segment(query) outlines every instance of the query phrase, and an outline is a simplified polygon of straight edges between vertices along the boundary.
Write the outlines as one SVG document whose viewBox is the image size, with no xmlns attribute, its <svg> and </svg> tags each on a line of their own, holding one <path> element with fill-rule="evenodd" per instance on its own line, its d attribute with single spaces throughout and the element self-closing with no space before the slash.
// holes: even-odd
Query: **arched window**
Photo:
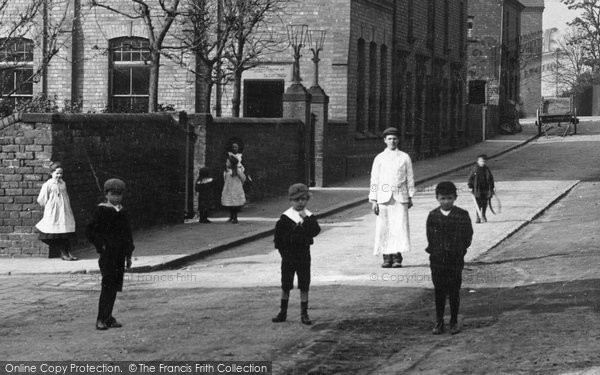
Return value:
<svg viewBox="0 0 600 375">
<path fill-rule="evenodd" d="M 134 38 L 118 38 L 110 41 L 110 50 L 109 69 L 110 73 L 109 82 L 109 107 L 111 112 L 147 112 L 149 107 L 149 89 L 150 67 L 148 62 L 149 58 L 149 44 L 146 39 L 132 37 Z"/>
<path fill-rule="evenodd" d="M 435 0 L 428 0 L 428 9 L 427 13 L 428 17 L 427 30 L 427 48 L 432 49 L 434 48 L 435 39 L 436 35 L 435 24 L 435 17 L 436 19 L 435 11 L 436 7 Z"/>
<path fill-rule="evenodd" d="M 416 99 L 415 88 L 412 73 L 408 70 L 405 75 L 404 88 L 405 86 L 405 99 L 406 97 L 405 112 L 404 129 L 406 135 L 413 135 L 414 131 L 414 116 L 413 118 L 414 103 Z"/>
<path fill-rule="evenodd" d="M 386 45 L 382 45 L 380 48 L 380 83 L 381 87 L 380 91 L 379 112 L 379 129 L 384 130 L 387 126 L 387 107 L 388 89 L 387 91 L 388 83 L 388 54 Z"/>
<path fill-rule="evenodd" d="M 449 53 L 449 42 L 450 24 L 449 26 L 450 18 L 450 11 L 449 0 L 445 0 L 444 3 L 444 53 L 447 54 Z"/>
<path fill-rule="evenodd" d="M 377 130 L 377 123 L 378 119 L 377 104 L 378 102 L 377 97 L 378 93 L 377 86 L 377 80 L 378 76 L 377 71 L 377 46 L 375 42 L 371 42 L 369 46 L 369 88 L 368 111 L 368 129 L 371 133 L 376 134 Z"/>
<path fill-rule="evenodd" d="M 362 38 L 358 40 L 357 46 L 358 50 L 357 68 L 357 72 L 356 115 L 356 128 L 357 132 L 361 133 L 365 132 L 365 84 L 366 79 L 365 75 L 366 69 L 365 42 Z"/>
<path fill-rule="evenodd" d="M 34 45 L 32 40 L 21 38 L 2 38 L 0 41 L 0 94 L 3 99 L 10 101 L 13 106 L 20 101 L 30 100 L 33 95 L 33 53 Z"/>
<path fill-rule="evenodd" d="M 407 42 L 411 45 L 414 41 L 414 0 L 408 0 L 407 9 Z"/>
</svg>

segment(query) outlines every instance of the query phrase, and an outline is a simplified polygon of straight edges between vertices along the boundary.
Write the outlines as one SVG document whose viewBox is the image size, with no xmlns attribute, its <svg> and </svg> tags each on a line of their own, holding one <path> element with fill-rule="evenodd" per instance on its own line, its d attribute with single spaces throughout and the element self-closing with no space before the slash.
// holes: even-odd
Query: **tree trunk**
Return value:
<svg viewBox="0 0 600 375">
<path fill-rule="evenodd" d="M 159 76 L 160 58 L 160 54 L 158 50 L 153 50 L 155 51 L 151 51 L 151 63 L 149 81 L 149 100 L 148 113 L 157 112 L 158 108 L 158 86 Z"/>
<path fill-rule="evenodd" d="M 195 112 L 198 113 L 211 113 L 211 96 L 213 83 L 211 77 L 212 68 L 204 61 L 197 57 L 196 71 Z"/>
<path fill-rule="evenodd" d="M 232 117 L 240 117 L 241 92 L 242 69 L 235 70 L 234 77 L 233 97 L 232 100 Z"/>
<path fill-rule="evenodd" d="M 222 65 L 219 61 L 217 64 L 217 76 L 216 85 L 215 90 L 216 88 L 216 93 L 215 113 L 216 117 L 221 117 L 222 115 L 222 96 L 223 92 L 222 75 L 221 67 Z"/>
</svg>

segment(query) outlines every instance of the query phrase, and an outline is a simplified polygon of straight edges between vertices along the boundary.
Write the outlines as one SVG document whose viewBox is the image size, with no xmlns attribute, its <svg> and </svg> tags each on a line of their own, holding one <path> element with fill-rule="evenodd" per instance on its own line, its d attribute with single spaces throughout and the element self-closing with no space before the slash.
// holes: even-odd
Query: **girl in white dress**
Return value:
<svg viewBox="0 0 600 375">
<path fill-rule="evenodd" d="M 243 184 L 246 179 L 244 172 L 244 168 L 239 161 L 239 159 L 232 155 L 228 155 L 225 171 L 223 172 L 224 184 L 222 192 L 221 201 L 222 206 L 229 208 L 230 212 L 229 222 L 236 224 L 238 223 L 238 213 L 246 202 Z"/>
<path fill-rule="evenodd" d="M 63 180 L 63 169 L 60 163 L 56 162 L 52 164 L 52 177 L 42 185 L 37 201 L 44 209 L 44 213 L 42 219 L 36 224 L 36 228 L 40 231 L 39 239 L 50 246 L 49 257 L 56 257 L 60 252 L 60 257 L 64 260 L 68 261 L 77 260 L 70 252 L 70 243 L 69 238 L 75 236 L 75 221 L 67 191 L 66 184 Z"/>
</svg>

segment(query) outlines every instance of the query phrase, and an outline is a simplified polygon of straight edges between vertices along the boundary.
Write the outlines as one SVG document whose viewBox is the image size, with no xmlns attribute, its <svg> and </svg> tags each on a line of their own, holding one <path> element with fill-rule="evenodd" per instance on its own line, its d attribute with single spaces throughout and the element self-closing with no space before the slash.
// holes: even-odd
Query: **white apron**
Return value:
<svg viewBox="0 0 600 375">
<path fill-rule="evenodd" d="M 410 238 L 408 208 L 408 203 L 401 203 L 393 198 L 389 202 L 378 204 L 379 208 L 379 214 L 376 219 L 374 255 L 384 254 L 389 254 L 402 253 L 410 251 Z"/>
</svg>

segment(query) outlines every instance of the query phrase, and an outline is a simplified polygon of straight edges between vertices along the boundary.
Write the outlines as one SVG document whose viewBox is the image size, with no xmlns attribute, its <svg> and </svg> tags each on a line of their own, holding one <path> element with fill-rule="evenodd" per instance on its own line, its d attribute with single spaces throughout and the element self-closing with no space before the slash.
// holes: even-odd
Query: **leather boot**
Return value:
<svg viewBox="0 0 600 375">
<path fill-rule="evenodd" d="M 402 261 L 403 259 L 401 253 L 395 253 L 397 254 L 392 254 L 392 268 L 401 268 L 402 266 Z"/>
<path fill-rule="evenodd" d="M 392 254 L 383 254 L 383 262 L 381 266 L 383 268 L 391 268 L 392 266 L 393 261 Z"/>
<path fill-rule="evenodd" d="M 282 299 L 280 303 L 280 311 L 276 317 L 272 319 L 272 322 L 277 323 L 281 322 L 285 322 L 287 318 L 287 314 L 288 302 L 290 300 L 284 299 Z"/>
<path fill-rule="evenodd" d="M 67 250 L 63 247 L 61 245 L 60 252 L 60 256 L 63 261 L 71 261 L 72 259 L 70 255 Z"/>
<path fill-rule="evenodd" d="M 444 322 L 442 321 L 438 321 L 435 326 L 432 332 L 434 335 L 438 335 L 444 333 L 445 329 L 444 328 Z"/>
<path fill-rule="evenodd" d="M 96 325 L 96 329 L 99 330 L 107 330 L 108 328 L 106 324 L 101 320 L 97 320 Z"/>
<path fill-rule="evenodd" d="M 302 324 L 309 325 L 313 324 L 309 317 L 307 312 L 308 306 L 308 302 L 301 302 L 301 320 Z"/>
<path fill-rule="evenodd" d="M 68 239 L 64 241 L 64 246 L 67 256 L 68 254 L 69 260 L 73 261 L 78 260 L 78 258 L 74 256 L 70 253 L 71 245 Z"/>
</svg>

